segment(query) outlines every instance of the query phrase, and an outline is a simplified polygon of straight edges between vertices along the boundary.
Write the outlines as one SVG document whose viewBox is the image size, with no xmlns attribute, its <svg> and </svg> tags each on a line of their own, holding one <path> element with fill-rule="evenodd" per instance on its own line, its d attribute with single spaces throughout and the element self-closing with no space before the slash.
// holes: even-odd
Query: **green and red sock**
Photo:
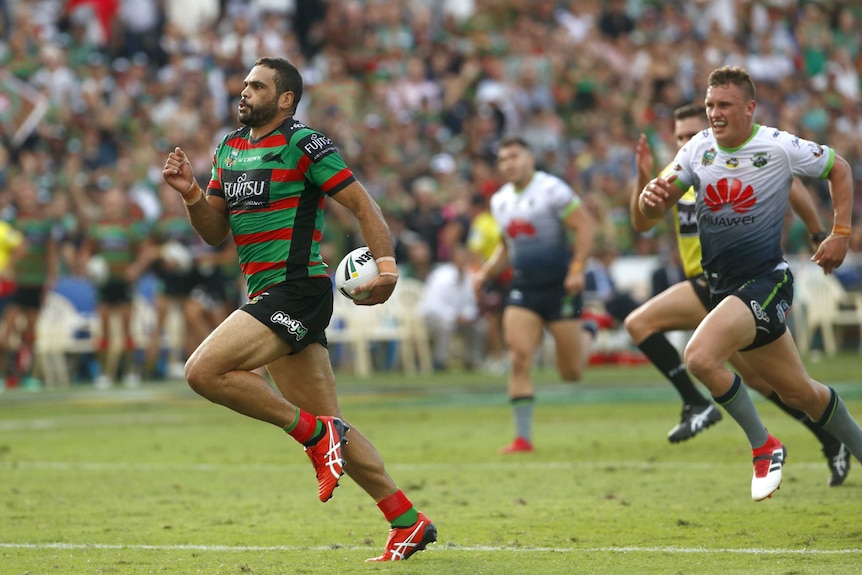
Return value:
<svg viewBox="0 0 862 575">
<path fill-rule="evenodd" d="M 324 431 L 322 422 L 315 416 L 297 407 L 296 410 L 296 416 L 294 422 L 283 429 L 300 443 L 306 446 L 314 444 L 323 435 Z"/>
<path fill-rule="evenodd" d="M 378 507 L 393 528 L 405 528 L 415 524 L 418 519 L 418 514 L 413 505 L 403 492 L 400 489 L 391 495 L 384 498 L 377 503 Z"/>
</svg>

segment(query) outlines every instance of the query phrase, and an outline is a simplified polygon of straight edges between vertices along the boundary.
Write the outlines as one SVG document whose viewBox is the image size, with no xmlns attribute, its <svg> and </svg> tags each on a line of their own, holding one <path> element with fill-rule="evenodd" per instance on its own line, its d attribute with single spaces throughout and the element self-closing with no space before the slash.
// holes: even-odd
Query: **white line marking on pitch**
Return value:
<svg viewBox="0 0 862 575">
<path fill-rule="evenodd" d="M 647 461 L 627 460 L 629 461 L 576 461 L 564 462 L 542 461 L 530 461 L 455 463 L 387 463 L 387 468 L 403 471 L 422 471 L 445 470 L 478 469 L 502 470 L 526 468 L 548 470 L 593 469 L 642 469 L 661 468 L 682 469 L 728 467 L 735 467 L 742 465 L 737 462 Z M 16 469 L 78 471 L 138 470 L 142 472 L 172 470 L 182 470 L 194 472 L 233 471 L 246 473 L 251 470 L 262 472 L 282 472 L 292 469 L 307 469 L 307 463 L 295 463 L 273 464 L 261 463 L 255 464 L 243 463 L 162 463 L 59 461 L 0 461 L 0 469 Z M 794 469 L 819 469 L 824 466 L 822 462 L 799 462 L 792 465 Z"/>
<path fill-rule="evenodd" d="M 428 547 L 435 551 L 539 553 L 566 553 L 570 552 L 587 553 L 660 553 L 683 554 L 715 554 L 726 553 L 759 555 L 757 554 L 779 555 L 851 555 L 862 554 L 862 549 L 779 549 L 757 548 L 725 548 L 713 549 L 697 547 L 693 548 L 661 547 L 637 547 L 639 546 L 576 548 L 473 546 L 444 545 Z M 330 545 L 309 547 L 301 546 L 235 546 L 213 545 L 142 545 L 50 543 L 0 543 L 0 548 L 13 549 L 28 549 L 85 550 L 89 549 L 110 550 L 136 549 L 141 550 L 172 551 L 253 552 L 289 552 L 342 550 L 355 551 L 373 549 L 369 547 Z"/>
</svg>

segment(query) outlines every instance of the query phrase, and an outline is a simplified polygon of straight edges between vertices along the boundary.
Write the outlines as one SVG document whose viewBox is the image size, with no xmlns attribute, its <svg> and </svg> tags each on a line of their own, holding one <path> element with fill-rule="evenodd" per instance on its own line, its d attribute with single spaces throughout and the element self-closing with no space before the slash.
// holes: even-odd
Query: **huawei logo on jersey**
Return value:
<svg viewBox="0 0 862 575">
<path fill-rule="evenodd" d="M 513 219 L 506 228 L 506 232 L 509 237 L 514 238 L 523 235 L 531 237 L 535 235 L 536 231 L 534 226 L 530 222 L 525 220 Z"/>
<path fill-rule="evenodd" d="M 749 185 L 745 185 L 741 180 L 724 178 L 715 183 L 708 185 L 705 192 L 705 202 L 710 211 L 715 212 L 722 208 L 722 206 L 729 204 L 736 213 L 745 213 L 755 205 L 756 201 L 753 188 Z"/>
</svg>

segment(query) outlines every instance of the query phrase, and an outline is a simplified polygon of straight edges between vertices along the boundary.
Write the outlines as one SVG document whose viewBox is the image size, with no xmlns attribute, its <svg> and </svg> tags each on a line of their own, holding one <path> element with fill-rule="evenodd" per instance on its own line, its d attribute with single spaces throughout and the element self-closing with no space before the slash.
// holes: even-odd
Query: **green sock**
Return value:
<svg viewBox="0 0 862 575">
<path fill-rule="evenodd" d="M 391 528 L 404 528 L 409 527 L 416 523 L 418 519 L 418 512 L 412 506 L 409 510 L 390 521 Z"/>
</svg>

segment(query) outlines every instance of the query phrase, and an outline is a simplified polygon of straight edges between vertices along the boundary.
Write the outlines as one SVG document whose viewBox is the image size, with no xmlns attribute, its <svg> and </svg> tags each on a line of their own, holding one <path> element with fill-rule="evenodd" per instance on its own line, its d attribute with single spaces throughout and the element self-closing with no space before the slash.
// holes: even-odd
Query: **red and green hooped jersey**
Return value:
<svg viewBox="0 0 862 575">
<path fill-rule="evenodd" d="M 236 245 L 241 268 L 247 282 L 249 295 L 254 296 L 273 285 L 287 280 L 314 277 L 326 277 L 327 267 L 320 254 L 326 195 L 333 195 L 355 181 L 353 173 L 349 170 L 330 139 L 293 118 L 289 118 L 271 133 L 256 141 L 250 136 L 250 128 L 244 127 L 226 135 L 214 153 L 212 175 L 206 194 L 225 198 L 231 228 Z"/>
<path fill-rule="evenodd" d="M 105 220 L 97 222 L 89 228 L 88 234 L 94 245 L 93 253 L 102 255 L 108 264 L 111 281 L 123 281 L 126 268 L 134 262 L 137 258 L 141 243 L 146 234 L 143 223 L 130 218 L 118 220 Z"/>
<path fill-rule="evenodd" d="M 187 215 L 183 213 L 178 215 L 163 215 L 155 222 L 150 231 L 151 238 L 158 243 L 163 243 L 171 241 L 175 241 L 187 246 L 194 243 L 196 236 L 194 230 L 189 221 Z"/>
<path fill-rule="evenodd" d="M 13 259 L 16 282 L 23 286 L 44 286 L 50 272 L 48 259 L 49 245 L 53 240 L 52 231 L 56 221 L 46 218 L 41 212 L 31 214 L 20 214 L 13 220 L 12 225 L 21 232 L 27 247 L 23 256 Z"/>
</svg>

